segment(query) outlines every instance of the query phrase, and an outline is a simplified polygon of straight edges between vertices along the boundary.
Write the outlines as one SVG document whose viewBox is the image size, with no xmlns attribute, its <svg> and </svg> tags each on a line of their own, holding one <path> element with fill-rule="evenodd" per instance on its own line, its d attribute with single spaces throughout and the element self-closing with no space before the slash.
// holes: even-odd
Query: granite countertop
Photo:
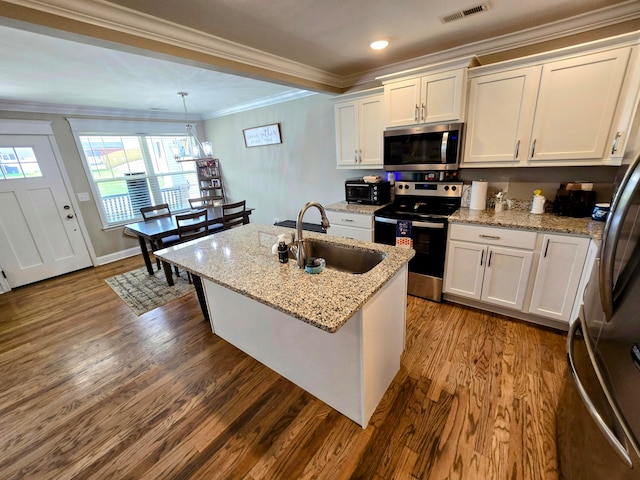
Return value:
<svg viewBox="0 0 640 480">
<path fill-rule="evenodd" d="M 296 230 L 282 227 L 256 224 L 248 224 L 186 243 L 157 251 L 156 255 L 195 274 L 331 333 L 335 332 L 343 325 L 386 283 L 416 254 L 413 249 L 376 244 L 311 232 L 304 232 L 304 238 L 381 251 L 387 255 L 385 259 L 367 273 L 355 275 L 326 268 L 319 274 L 312 275 L 297 267 L 294 259 L 283 265 L 271 251 L 278 234 L 292 232 Z"/>
<path fill-rule="evenodd" d="M 543 214 L 533 214 L 523 210 L 507 210 L 497 213 L 491 208 L 484 210 L 472 210 L 468 208 L 459 208 L 449 219 L 449 223 L 467 223 L 498 227 L 513 228 L 588 236 L 599 242 L 601 240 L 605 222 L 595 221 L 589 217 L 577 218 L 556 215 L 547 213 Z"/>
<path fill-rule="evenodd" d="M 345 201 L 341 201 L 325 206 L 324 205 L 325 210 L 340 212 L 356 213 L 357 214 L 373 215 L 376 211 L 389 204 L 377 205 L 349 204 Z"/>
</svg>

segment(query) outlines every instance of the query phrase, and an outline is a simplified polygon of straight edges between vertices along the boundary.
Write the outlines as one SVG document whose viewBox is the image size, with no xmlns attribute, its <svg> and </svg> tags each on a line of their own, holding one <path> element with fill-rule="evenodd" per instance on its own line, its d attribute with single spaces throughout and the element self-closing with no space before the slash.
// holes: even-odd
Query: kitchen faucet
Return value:
<svg viewBox="0 0 640 480">
<path fill-rule="evenodd" d="M 298 268 L 304 269 L 305 267 L 307 257 L 304 245 L 303 232 L 302 226 L 303 222 L 303 216 L 310 207 L 315 207 L 320 211 L 322 228 L 323 226 L 326 230 L 330 225 L 323 206 L 317 202 L 314 201 L 308 202 L 300 209 L 297 219 L 296 226 L 296 259 Z"/>
</svg>

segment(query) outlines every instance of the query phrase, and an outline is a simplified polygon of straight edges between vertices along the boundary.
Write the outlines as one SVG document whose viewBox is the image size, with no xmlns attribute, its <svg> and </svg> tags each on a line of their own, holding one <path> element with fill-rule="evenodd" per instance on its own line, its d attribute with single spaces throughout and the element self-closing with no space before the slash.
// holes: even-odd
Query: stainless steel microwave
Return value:
<svg viewBox="0 0 640 480">
<path fill-rule="evenodd" d="M 404 171 L 455 170 L 459 168 L 462 143 L 463 123 L 451 123 L 390 130 L 384 131 L 384 170 L 389 171 Z"/>
</svg>

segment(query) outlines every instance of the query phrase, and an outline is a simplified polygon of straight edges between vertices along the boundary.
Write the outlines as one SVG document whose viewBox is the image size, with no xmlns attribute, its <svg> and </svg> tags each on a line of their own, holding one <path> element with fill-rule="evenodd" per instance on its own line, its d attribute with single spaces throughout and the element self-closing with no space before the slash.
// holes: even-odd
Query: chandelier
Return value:
<svg viewBox="0 0 640 480">
<path fill-rule="evenodd" d="M 194 126 L 189 120 L 185 97 L 188 96 L 188 92 L 178 92 L 182 99 L 185 114 L 186 132 L 185 138 L 177 141 L 172 149 L 174 157 L 176 161 L 186 161 L 195 160 L 201 158 L 208 158 L 212 157 L 212 146 L 210 142 L 200 142 L 197 137 L 194 130 Z"/>
</svg>

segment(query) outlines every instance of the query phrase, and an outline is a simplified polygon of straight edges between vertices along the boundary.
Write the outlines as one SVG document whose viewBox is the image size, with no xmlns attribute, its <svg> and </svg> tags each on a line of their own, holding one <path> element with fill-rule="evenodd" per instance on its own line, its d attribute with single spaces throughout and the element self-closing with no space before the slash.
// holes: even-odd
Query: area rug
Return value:
<svg viewBox="0 0 640 480">
<path fill-rule="evenodd" d="M 175 286 L 168 286 L 162 270 L 156 272 L 154 276 L 148 274 L 146 267 L 142 267 L 131 271 L 105 279 L 106 282 L 123 301 L 138 315 L 145 313 L 195 291 L 195 287 L 187 282 L 186 273 L 181 272 L 181 277 L 174 276 Z"/>
</svg>

